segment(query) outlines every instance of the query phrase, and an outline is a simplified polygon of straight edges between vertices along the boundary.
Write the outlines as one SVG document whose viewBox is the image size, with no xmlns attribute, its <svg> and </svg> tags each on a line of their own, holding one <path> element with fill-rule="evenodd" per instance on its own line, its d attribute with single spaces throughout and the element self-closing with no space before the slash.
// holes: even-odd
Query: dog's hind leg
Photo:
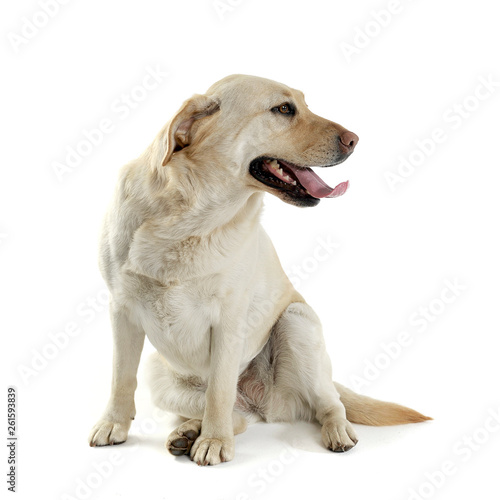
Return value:
<svg viewBox="0 0 500 500">
<path fill-rule="evenodd" d="M 269 422 L 282 420 L 291 421 L 299 419 L 308 420 L 317 420 L 322 426 L 321 434 L 324 445 L 333 451 L 340 452 L 347 451 L 358 443 L 354 429 L 346 417 L 346 411 L 332 380 L 331 362 L 327 353 L 319 319 L 310 306 L 304 303 L 292 303 L 286 309 L 273 328 L 272 337 L 273 364 L 274 380 L 269 412 L 266 418 Z"/>
<path fill-rule="evenodd" d="M 159 353 L 155 353 L 149 358 L 148 375 L 153 401 L 159 408 L 176 414 L 187 419 L 169 435 L 166 444 L 167 449 L 174 455 L 189 455 L 191 447 L 201 432 L 202 422 L 205 409 L 205 397 L 206 385 L 199 379 L 195 377 L 185 377 L 176 373 Z M 233 431 L 235 435 L 244 432 L 247 426 L 247 420 L 239 412 L 233 411 Z"/>
</svg>

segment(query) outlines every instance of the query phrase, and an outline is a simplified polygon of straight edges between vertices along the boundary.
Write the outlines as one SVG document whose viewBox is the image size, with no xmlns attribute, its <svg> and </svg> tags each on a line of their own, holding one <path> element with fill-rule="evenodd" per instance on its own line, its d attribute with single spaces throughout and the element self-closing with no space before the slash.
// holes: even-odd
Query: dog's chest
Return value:
<svg viewBox="0 0 500 500">
<path fill-rule="evenodd" d="M 139 301 L 134 301 L 134 308 L 136 315 L 136 320 L 140 322 L 152 344 L 172 366 L 177 372 L 190 375 L 194 374 L 204 377 L 208 374 L 210 359 L 211 328 L 219 323 L 224 302 L 221 296 L 223 288 L 213 279 L 201 279 L 181 284 L 175 283 L 168 287 L 160 286 L 149 283 L 146 292 L 142 289 Z"/>
<path fill-rule="evenodd" d="M 239 236 L 240 230 L 218 234 L 204 240 L 193 238 L 179 242 L 165 242 L 161 246 L 155 239 L 155 233 L 144 228 L 131 249 L 127 269 L 128 282 L 122 284 L 127 296 L 132 303 L 137 322 L 143 327 L 150 341 L 177 372 L 207 378 L 210 368 L 211 340 L 223 330 L 225 335 L 238 335 L 243 341 L 242 366 L 251 360 L 262 347 L 274 322 L 287 301 L 290 292 L 272 248 L 267 238 L 259 231 L 249 232 L 244 239 Z M 275 264 L 263 267 L 257 264 L 261 260 Z"/>
</svg>

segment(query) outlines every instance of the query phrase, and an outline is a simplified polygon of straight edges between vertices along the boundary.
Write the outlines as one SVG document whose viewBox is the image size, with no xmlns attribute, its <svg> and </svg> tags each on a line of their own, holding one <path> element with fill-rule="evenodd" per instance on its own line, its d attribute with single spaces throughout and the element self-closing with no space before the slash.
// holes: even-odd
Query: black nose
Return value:
<svg viewBox="0 0 500 500">
<path fill-rule="evenodd" d="M 339 147 L 343 153 L 351 153 L 354 149 L 360 138 L 354 133 L 349 131 L 345 131 L 340 134 L 339 139 Z"/>
</svg>

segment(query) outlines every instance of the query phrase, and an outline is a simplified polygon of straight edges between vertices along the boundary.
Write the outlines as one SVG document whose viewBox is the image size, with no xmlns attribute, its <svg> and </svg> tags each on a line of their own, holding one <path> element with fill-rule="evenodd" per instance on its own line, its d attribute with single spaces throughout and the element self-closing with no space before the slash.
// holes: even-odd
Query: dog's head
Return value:
<svg viewBox="0 0 500 500">
<path fill-rule="evenodd" d="M 188 161 L 197 166 L 189 171 L 196 175 L 196 168 L 201 169 L 200 174 L 206 178 L 219 177 L 225 185 L 233 184 L 251 191 L 266 191 L 289 203 L 300 206 L 316 206 L 321 198 L 331 198 L 343 195 L 348 186 L 348 182 L 341 183 L 334 188 L 329 187 L 310 167 L 330 167 L 343 162 L 353 151 L 358 141 L 358 136 L 339 125 L 316 115 L 308 109 L 302 92 L 270 80 L 246 75 L 232 75 L 214 84 L 205 95 L 196 95 L 187 100 L 169 123 L 166 132 L 163 166 L 175 168 L 175 164 Z"/>
</svg>

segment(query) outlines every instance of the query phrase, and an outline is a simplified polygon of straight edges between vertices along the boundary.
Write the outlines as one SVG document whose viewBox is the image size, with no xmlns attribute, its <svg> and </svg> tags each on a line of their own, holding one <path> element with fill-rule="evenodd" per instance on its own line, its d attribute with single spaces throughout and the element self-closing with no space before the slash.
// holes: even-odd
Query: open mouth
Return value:
<svg viewBox="0 0 500 500">
<path fill-rule="evenodd" d="M 252 176 L 264 184 L 268 186 L 284 192 L 291 197 L 295 199 L 307 199 L 318 200 L 322 198 L 334 198 L 343 195 L 349 187 L 349 181 L 342 182 L 333 188 L 329 186 L 309 167 L 300 167 L 280 159 L 261 157 L 252 161 L 250 165 L 250 172 Z"/>
</svg>

